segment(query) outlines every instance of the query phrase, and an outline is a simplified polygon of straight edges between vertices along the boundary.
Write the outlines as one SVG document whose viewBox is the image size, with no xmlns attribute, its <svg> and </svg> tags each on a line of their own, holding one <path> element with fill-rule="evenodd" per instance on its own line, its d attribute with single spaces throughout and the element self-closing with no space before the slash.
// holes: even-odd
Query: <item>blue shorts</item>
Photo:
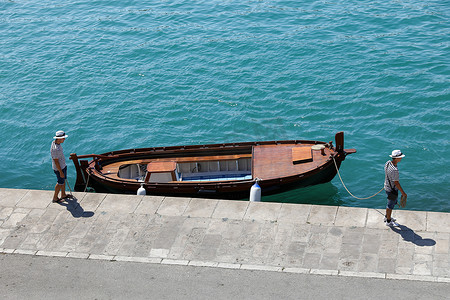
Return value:
<svg viewBox="0 0 450 300">
<path fill-rule="evenodd" d="M 395 195 L 395 199 L 393 200 L 387 199 L 387 208 L 392 210 L 398 202 L 397 200 L 398 198 L 398 193 L 397 195 L 393 194 Z M 389 194 L 393 195 L 392 194 L 388 192 L 386 190 L 387 197 Z"/>
<path fill-rule="evenodd" d="M 63 185 L 65 184 L 65 180 L 67 177 L 67 166 L 63 169 L 62 170 L 64 174 L 64 178 L 61 178 L 60 176 L 60 172 L 55 170 L 54 171 L 57 177 L 57 182 L 59 185 Z"/>
</svg>

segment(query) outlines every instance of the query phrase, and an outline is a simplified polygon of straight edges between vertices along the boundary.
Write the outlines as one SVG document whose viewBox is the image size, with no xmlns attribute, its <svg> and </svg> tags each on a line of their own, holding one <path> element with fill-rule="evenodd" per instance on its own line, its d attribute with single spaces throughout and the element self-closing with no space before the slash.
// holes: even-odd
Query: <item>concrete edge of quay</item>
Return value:
<svg viewBox="0 0 450 300">
<path fill-rule="evenodd" d="M 362 227 L 379 229 L 387 227 L 378 219 L 386 213 L 384 208 L 371 208 L 301 204 L 270 202 L 254 202 L 235 200 L 156 196 L 149 195 L 145 196 L 124 194 L 89 193 L 85 192 L 72 192 L 85 210 L 137 214 L 155 214 L 165 216 L 199 217 L 203 218 L 264 221 L 279 222 L 294 222 L 298 224 Z M 53 190 L 42 190 L 22 189 L 0 188 L 0 207 L 12 207 L 20 209 L 45 209 L 54 205 L 49 199 L 53 194 Z M 400 218 L 416 231 L 427 232 L 438 232 L 450 233 L 450 213 L 442 212 L 418 211 L 396 208 L 394 212 L 396 218 Z"/>
</svg>

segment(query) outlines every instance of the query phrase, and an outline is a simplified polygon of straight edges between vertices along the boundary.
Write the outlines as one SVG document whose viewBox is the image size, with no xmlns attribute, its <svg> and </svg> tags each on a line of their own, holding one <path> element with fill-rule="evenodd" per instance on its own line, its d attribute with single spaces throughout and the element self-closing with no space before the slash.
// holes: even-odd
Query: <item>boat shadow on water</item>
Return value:
<svg viewBox="0 0 450 300">
<path fill-rule="evenodd" d="M 77 200 L 78 199 L 74 196 L 70 198 L 66 198 L 64 202 L 59 203 L 59 205 L 64 206 L 65 206 L 67 210 L 71 213 L 74 218 L 79 218 L 83 217 L 84 218 L 88 218 L 94 216 L 94 212 L 90 211 L 84 211 L 84 210 L 81 206 Z"/>
<path fill-rule="evenodd" d="M 432 239 L 426 238 L 424 239 L 410 228 L 404 225 L 399 224 L 399 226 L 397 227 L 391 227 L 391 230 L 399 234 L 400 234 L 404 241 L 410 242 L 416 245 L 421 247 L 428 246 L 434 246 L 436 243 L 436 241 Z"/>
</svg>

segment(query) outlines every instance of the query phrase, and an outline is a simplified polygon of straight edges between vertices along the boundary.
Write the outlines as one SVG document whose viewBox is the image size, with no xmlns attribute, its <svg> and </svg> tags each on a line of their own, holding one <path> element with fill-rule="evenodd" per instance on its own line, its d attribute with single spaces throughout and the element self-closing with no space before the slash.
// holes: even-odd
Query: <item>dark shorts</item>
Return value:
<svg viewBox="0 0 450 300">
<path fill-rule="evenodd" d="M 398 202 L 397 199 L 398 201 L 398 192 L 397 194 L 393 194 L 389 192 L 386 191 L 387 196 L 391 195 L 390 197 L 394 200 L 392 200 L 388 198 L 387 201 L 387 208 L 392 210 Z M 393 199 L 394 198 L 396 199 Z"/>
<path fill-rule="evenodd" d="M 62 170 L 64 174 L 64 178 L 61 178 L 60 176 L 60 172 L 55 170 L 54 171 L 57 177 L 57 182 L 59 185 L 63 185 L 65 184 L 65 180 L 67 177 L 67 166 L 63 169 Z"/>
</svg>

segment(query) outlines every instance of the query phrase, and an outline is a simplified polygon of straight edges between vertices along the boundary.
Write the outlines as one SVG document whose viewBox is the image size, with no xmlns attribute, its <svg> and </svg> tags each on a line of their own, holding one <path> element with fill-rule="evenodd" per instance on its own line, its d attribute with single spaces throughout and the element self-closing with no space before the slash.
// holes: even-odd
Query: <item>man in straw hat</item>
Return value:
<svg viewBox="0 0 450 300">
<path fill-rule="evenodd" d="M 397 203 L 398 191 L 400 190 L 402 197 L 406 197 L 407 195 L 401 186 L 399 180 L 399 173 L 397 165 L 402 159 L 405 155 L 399 150 L 393 150 L 391 155 L 388 155 L 393 159 L 388 161 L 387 161 L 384 168 L 385 172 L 385 177 L 384 188 L 386 192 L 387 196 L 387 201 L 386 214 L 384 220 L 387 226 L 398 226 L 395 219 L 391 217 L 393 209 Z"/>
<path fill-rule="evenodd" d="M 51 149 L 52 167 L 57 178 L 57 183 L 55 186 L 55 190 L 53 198 L 53 202 L 59 203 L 63 201 L 64 199 L 68 197 L 65 192 L 65 182 L 67 175 L 67 168 L 63 151 L 62 144 L 68 136 L 64 133 L 66 132 L 59 130 L 61 131 L 57 131 L 53 139 L 54 139 L 51 145 Z M 61 193 L 61 198 L 57 198 L 60 191 Z"/>
</svg>

